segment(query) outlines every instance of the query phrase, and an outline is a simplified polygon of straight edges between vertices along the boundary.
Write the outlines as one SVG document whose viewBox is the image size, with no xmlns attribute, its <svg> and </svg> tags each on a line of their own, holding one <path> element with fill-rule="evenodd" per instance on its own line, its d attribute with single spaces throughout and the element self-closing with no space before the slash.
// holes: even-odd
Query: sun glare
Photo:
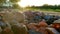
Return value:
<svg viewBox="0 0 60 34">
<path fill-rule="evenodd" d="M 53 5 L 58 4 L 56 5 L 60 4 L 60 0 L 44 0 L 46 1 L 42 0 L 22 0 L 19 2 L 18 3 L 21 7 L 32 6 L 32 5 L 37 6 L 43 6 L 41 5 L 45 4 Z"/>
<path fill-rule="evenodd" d="M 22 0 L 19 2 L 17 3 L 22 7 L 26 7 L 28 4 L 28 2 L 24 2 L 27 0 Z"/>
</svg>

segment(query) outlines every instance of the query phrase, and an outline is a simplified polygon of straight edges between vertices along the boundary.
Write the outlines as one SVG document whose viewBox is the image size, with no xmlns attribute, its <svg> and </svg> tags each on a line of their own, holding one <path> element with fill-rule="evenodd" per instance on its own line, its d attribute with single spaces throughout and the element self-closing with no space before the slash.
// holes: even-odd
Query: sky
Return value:
<svg viewBox="0 0 60 34">
<path fill-rule="evenodd" d="M 42 6 L 44 4 L 55 5 L 59 5 L 60 4 L 60 0 L 22 0 L 19 2 L 17 3 L 22 7 L 31 6 L 35 5 L 33 6 Z"/>
</svg>

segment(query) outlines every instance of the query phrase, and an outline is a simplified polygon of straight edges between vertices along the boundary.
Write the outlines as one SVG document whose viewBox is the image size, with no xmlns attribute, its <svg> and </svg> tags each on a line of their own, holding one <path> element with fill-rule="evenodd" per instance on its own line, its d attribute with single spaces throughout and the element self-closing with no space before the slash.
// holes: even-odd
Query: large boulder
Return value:
<svg viewBox="0 0 60 34">
<path fill-rule="evenodd" d="M 3 19 L 6 23 L 10 24 L 12 32 L 13 31 L 14 34 L 27 34 L 27 29 L 26 26 L 20 23 L 24 23 L 25 18 L 24 15 L 21 12 L 18 12 L 18 11 L 2 11 L 0 12 L 0 15 L 2 15 L 3 16 Z M 9 27 L 7 27 L 2 31 L 3 34 L 5 34 L 5 33 L 9 33 L 8 31 L 10 31 Z M 4 33 L 3 32 L 4 32 Z M 11 34 L 11 33 L 10 33 Z"/>
<path fill-rule="evenodd" d="M 6 21 L 10 22 L 15 20 L 21 23 L 24 22 L 24 15 L 21 13 L 17 11 L 13 11 L 9 12 L 5 12 L 5 13 L 4 17 Z"/>
<path fill-rule="evenodd" d="M 13 30 L 12 32 L 11 27 L 9 23 L 4 20 L 4 17 L 5 13 L 4 12 L 0 12 L 0 28 L 1 26 L 0 30 L 1 32 L 0 33 L 3 34 L 13 34 Z"/>
<path fill-rule="evenodd" d="M 15 34 L 28 34 L 28 31 L 25 25 L 21 24 L 14 24 L 16 25 L 12 25 L 12 29 L 14 33 Z"/>
</svg>

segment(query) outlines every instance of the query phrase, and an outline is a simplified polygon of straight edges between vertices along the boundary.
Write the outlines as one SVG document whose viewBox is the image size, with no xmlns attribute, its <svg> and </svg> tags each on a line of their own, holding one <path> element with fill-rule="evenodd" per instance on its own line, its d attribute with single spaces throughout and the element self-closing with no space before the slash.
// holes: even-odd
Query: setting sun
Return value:
<svg viewBox="0 0 60 34">
<path fill-rule="evenodd" d="M 57 4 L 57 5 L 60 4 L 60 0 L 22 0 L 19 2 L 18 3 L 21 7 L 25 7 L 29 5 L 30 6 L 34 5 L 35 6 L 40 6 L 44 4 L 54 5 Z"/>
<path fill-rule="evenodd" d="M 17 3 L 22 7 L 26 7 L 28 4 L 29 3 L 25 0 L 21 0 L 21 1 Z"/>
</svg>

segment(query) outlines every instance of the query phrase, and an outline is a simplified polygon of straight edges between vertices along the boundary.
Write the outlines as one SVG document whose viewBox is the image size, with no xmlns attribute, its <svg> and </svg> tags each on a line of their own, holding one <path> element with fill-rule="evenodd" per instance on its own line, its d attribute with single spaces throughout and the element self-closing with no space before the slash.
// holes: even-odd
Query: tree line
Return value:
<svg viewBox="0 0 60 34">
<path fill-rule="evenodd" d="M 52 10 L 60 9 L 60 5 L 51 5 L 45 4 L 41 6 L 30 6 L 32 7 L 27 6 L 26 8 L 30 8 L 37 9 L 54 9 Z"/>
</svg>

